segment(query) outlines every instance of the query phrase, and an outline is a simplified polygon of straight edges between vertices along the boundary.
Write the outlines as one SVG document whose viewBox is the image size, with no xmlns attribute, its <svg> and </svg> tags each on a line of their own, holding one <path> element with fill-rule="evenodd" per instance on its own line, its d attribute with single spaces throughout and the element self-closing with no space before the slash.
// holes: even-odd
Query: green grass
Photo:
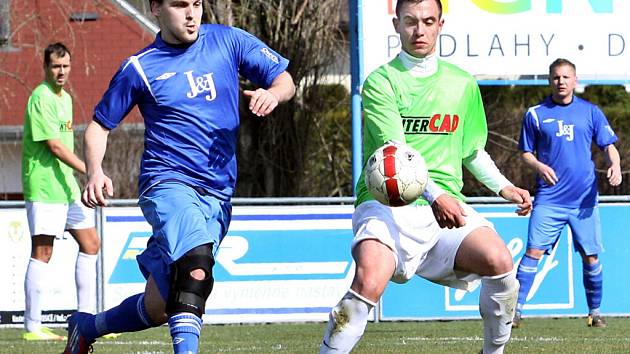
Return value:
<svg viewBox="0 0 630 354">
<path fill-rule="evenodd" d="M 536 319 L 526 317 L 522 327 L 513 331 L 512 338 L 506 349 L 506 353 L 630 353 L 630 318 L 612 318 L 607 318 L 608 329 L 588 328 L 584 318 Z M 477 353 L 482 345 L 482 325 L 479 320 L 460 321 L 402 322 L 370 323 L 362 340 L 353 353 Z M 229 325 L 203 326 L 200 353 L 317 353 L 325 323 L 306 323 L 302 324 Z M 166 326 L 135 333 L 127 333 L 113 340 L 99 340 L 94 346 L 94 353 L 142 354 L 172 353 L 169 333 Z M 65 344 L 58 342 L 26 342 L 21 339 L 19 329 L 1 329 L 0 334 L 0 353 L 17 354 L 61 353 Z M 64 330 L 58 329 L 59 334 Z"/>
</svg>

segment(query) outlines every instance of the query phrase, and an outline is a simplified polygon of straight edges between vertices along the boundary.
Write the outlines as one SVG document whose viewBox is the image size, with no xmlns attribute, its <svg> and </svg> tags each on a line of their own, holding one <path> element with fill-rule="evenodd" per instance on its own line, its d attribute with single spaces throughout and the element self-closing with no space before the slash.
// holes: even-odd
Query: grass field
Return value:
<svg viewBox="0 0 630 354">
<path fill-rule="evenodd" d="M 505 353 L 630 353 L 630 318 L 608 318 L 608 329 L 588 328 L 584 318 L 566 318 L 554 319 L 526 318 L 521 328 L 515 330 Z M 479 320 L 460 321 L 414 322 L 392 322 L 370 323 L 362 340 L 353 353 L 478 353 L 482 343 L 481 333 L 482 325 Z M 325 323 L 307 323 L 303 324 L 228 325 L 203 326 L 200 353 L 317 353 Z M 115 339 L 98 341 L 94 346 L 94 353 L 145 354 L 172 353 L 169 334 L 166 326 L 135 333 L 126 333 Z M 26 342 L 21 339 L 19 329 L 2 329 L 0 333 L 0 353 L 17 354 L 61 353 L 65 344 L 59 342 Z M 56 331 L 62 334 L 62 328 Z"/>
</svg>

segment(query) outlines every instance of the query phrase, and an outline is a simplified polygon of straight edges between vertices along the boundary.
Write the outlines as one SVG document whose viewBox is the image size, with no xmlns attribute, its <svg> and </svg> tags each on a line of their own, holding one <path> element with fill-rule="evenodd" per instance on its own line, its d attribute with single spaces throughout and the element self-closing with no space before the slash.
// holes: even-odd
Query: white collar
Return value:
<svg viewBox="0 0 630 354">
<path fill-rule="evenodd" d="M 418 58 L 411 55 L 404 51 L 401 51 L 398 57 L 405 68 L 409 70 L 410 74 L 415 77 L 419 77 L 421 78 L 430 76 L 437 72 L 438 63 L 437 56 L 435 53 L 429 55 L 423 58 Z"/>
</svg>

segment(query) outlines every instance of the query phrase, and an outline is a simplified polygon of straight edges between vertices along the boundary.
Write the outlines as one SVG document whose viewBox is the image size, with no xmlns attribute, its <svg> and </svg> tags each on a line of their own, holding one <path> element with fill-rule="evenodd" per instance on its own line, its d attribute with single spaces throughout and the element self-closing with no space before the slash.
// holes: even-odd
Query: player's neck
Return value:
<svg viewBox="0 0 630 354">
<path fill-rule="evenodd" d="M 57 96 L 61 96 L 62 94 L 63 86 L 61 86 L 53 82 L 47 80 L 44 82 L 46 82 L 48 86 Z"/>
<path fill-rule="evenodd" d="M 563 96 L 552 95 L 552 101 L 557 104 L 565 106 L 571 104 L 573 101 L 573 95 Z"/>
<path fill-rule="evenodd" d="M 404 67 L 408 69 L 411 75 L 415 77 L 427 77 L 433 75 L 437 71 L 438 65 L 437 55 L 434 53 L 422 58 L 415 57 L 409 54 L 402 50 L 399 55 L 400 60 Z"/>
</svg>

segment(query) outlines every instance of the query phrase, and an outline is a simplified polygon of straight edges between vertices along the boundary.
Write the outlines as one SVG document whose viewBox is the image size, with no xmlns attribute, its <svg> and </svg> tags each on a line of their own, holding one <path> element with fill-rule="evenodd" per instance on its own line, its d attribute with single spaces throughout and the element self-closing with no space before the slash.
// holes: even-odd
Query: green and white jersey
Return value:
<svg viewBox="0 0 630 354">
<path fill-rule="evenodd" d="M 476 151 L 485 147 L 487 136 L 486 118 L 478 85 L 472 76 L 458 67 L 439 59 L 436 73 L 427 77 L 413 77 L 403 65 L 398 57 L 369 74 L 365 82 L 362 93 L 363 101 L 363 161 L 364 165 L 373 152 L 388 141 L 393 140 L 404 142 L 421 153 L 425 160 L 432 180 L 450 195 L 463 201 L 465 197 L 461 192 L 463 186 L 462 169 L 462 161 Z M 355 205 L 374 198 L 366 189 L 363 172 L 356 186 L 357 199 Z M 417 204 L 428 204 L 424 198 L 418 198 Z"/>
<path fill-rule="evenodd" d="M 22 177 L 24 200 L 52 203 L 68 203 L 78 199 L 81 191 L 73 174 L 73 169 L 57 158 L 51 151 L 46 142 L 50 139 L 59 139 L 69 150 L 74 151 L 74 138 L 72 126 L 72 100 L 69 94 L 62 90 L 61 96 L 57 96 L 50 86 L 44 81 L 32 93 L 26 107 L 23 137 L 22 156 Z"/>
</svg>

